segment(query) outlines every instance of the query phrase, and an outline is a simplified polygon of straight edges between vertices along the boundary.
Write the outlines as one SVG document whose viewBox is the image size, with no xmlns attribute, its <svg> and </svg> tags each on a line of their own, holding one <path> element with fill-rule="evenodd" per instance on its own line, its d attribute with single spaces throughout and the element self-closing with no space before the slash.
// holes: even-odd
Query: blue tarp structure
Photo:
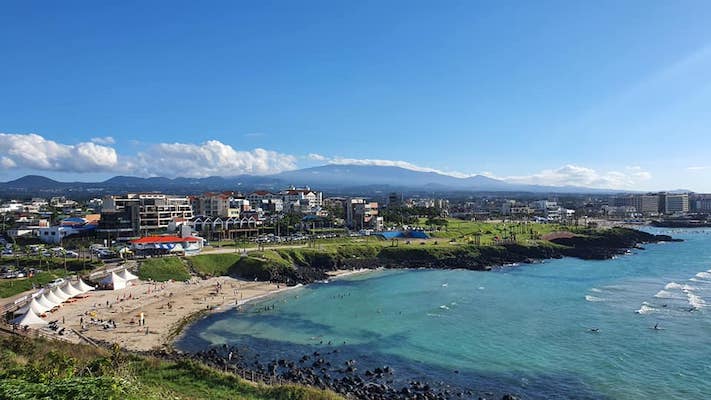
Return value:
<svg viewBox="0 0 711 400">
<path fill-rule="evenodd" d="M 429 236 L 425 232 L 421 231 L 408 231 L 404 232 L 400 231 L 386 231 L 384 232 L 379 232 L 376 234 L 388 240 L 402 238 L 425 239 L 429 239 Z"/>
</svg>

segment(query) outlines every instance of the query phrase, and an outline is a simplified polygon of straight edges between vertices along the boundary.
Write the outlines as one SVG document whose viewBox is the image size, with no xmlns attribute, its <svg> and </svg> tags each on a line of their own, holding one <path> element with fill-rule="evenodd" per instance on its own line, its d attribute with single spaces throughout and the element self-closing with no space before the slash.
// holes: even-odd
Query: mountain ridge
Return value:
<svg viewBox="0 0 711 400">
<path fill-rule="evenodd" d="M 39 175 L 28 175 L 8 182 L 0 183 L 0 192 L 11 193 L 59 192 L 63 190 L 70 191 L 103 191 L 109 193 L 113 191 L 173 191 L 177 193 L 194 193 L 204 191 L 276 189 L 289 185 L 300 186 L 308 186 L 331 192 L 344 192 L 355 189 L 418 191 L 495 192 L 574 193 L 618 193 L 623 191 L 608 189 L 590 188 L 571 186 L 550 186 L 512 183 L 481 175 L 461 178 L 430 171 L 418 171 L 395 166 L 382 166 L 343 164 L 330 164 L 320 166 L 282 172 L 270 175 L 256 175 L 212 176 L 200 178 L 141 177 L 118 175 L 100 182 L 62 182 Z"/>
</svg>

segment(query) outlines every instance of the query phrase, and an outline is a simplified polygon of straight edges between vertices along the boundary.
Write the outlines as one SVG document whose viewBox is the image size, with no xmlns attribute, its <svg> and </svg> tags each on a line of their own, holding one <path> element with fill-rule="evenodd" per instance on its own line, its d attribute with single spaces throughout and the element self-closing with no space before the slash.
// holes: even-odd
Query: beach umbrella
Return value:
<svg viewBox="0 0 711 400">
<path fill-rule="evenodd" d="M 87 284 L 80 278 L 79 277 L 77 284 L 75 284 L 75 287 L 85 293 L 89 291 L 95 290 L 95 288 Z"/>
<path fill-rule="evenodd" d="M 15 315 L 26 314 L 30 310 L 37 314 L 41 314 L 48 310 L 42 305 L 33 297 L 29 302 L 25 304 L 25 305 L 14 312 Z"/>
<path fill-rule="evenodd" d="M 33 310 L 29 309 L 26 313 L 12 320 L 11 323 L 22 326 L 39 326 L 46 325 L 47 322 L 40 318 Z"/>
</svg>

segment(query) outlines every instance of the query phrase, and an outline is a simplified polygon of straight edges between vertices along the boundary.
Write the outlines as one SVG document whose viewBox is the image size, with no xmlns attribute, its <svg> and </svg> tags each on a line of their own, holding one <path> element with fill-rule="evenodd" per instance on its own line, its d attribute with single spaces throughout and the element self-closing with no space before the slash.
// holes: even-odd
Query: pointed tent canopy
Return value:
<svg viewBox="0 0 711 400">
<path fill-rule="evenodd" d="M 25 314 L 30 310 L 31 310 L 36 314 L 41 314 L 47 311 L 44 306 L 39 303 L 34 297 L 30 302 L 26 303 L 25 305 L 14 312 L 15 315 Z"/>
<path fill-rule="evenodd" d="M 65 301 L 72 297 L 70 296 L 64 292 L 58 287 L 55 287 L 51 289 L 51 293 L 56 297 L 64 301 Z"/>
<path fill-rule="evenodd" d="M 82 294 L 82 292 L 77 289 L 67 282 L 66 282 L 61 286 L 61 290 L 66 293 L 72 297 Z"/>
<path fill-rule="evenodd" d="M 138 277 L 127 270 L 129 269 L 125 269 L 117 273 L 118 276 L 127 281 L 134 280 L 138 279 Z"/>
<path fill-rule="evenodd" d="M 43 294 L 42 295 L 35 297 L 35 299 L 39 305 L 41 305 L 44 310 L 44 311 L 48 311 L 55 307 L 56 305 L 45 298 Z"/>
<path fill-rule="evenodd" d="M 74 294 L 69 293 L 64 287 L 64 285 L 59 285 L 61 286 L 55 286 L 56 289 L 61 293 L 68 299 L 74 297 Z M 60 295 L 59 297 L 61 297 Z"/>
<path fill-rule="evenodd" d="M 73 289 L 77 291 L 81 294 L 85 293 L 87 292 L 78 287 L 78 285 L 75 281 L 74 283 L 69 283 L 69 285 L 71 285 Z"/>
<path fill-rule="evenodd" d="M 75 284 L 75 287 L 85 293 L 89 291 L 95 290 L 95 288 L 87 284 L 80 278 L 79 277 L 77 284 Z"/>
<path fill-rule="evenodd" d="M 42 319 L 33 311 L 30 308 L 26 313 L 12 320 L 11 323 L 22 326 L 38 326 L 45 325 L 48 323 Z"/>
<path fill-rule="evenodd" d="M 104 285 L 108 285 L 112 286 L 113 290 L 125 289 L 126 285 L 126 280 L 122 278 L 114 272 L 112 272 L 108 275 L 99 282 Z"/>
<path fill-rule="evenodd" d="M 44 295 L 47 300 L 55 304 L 60 304 L 66 300 L 66 299 L 58 297 L 51 290 L 49 291 L 45 291 Z"/>
</svg>

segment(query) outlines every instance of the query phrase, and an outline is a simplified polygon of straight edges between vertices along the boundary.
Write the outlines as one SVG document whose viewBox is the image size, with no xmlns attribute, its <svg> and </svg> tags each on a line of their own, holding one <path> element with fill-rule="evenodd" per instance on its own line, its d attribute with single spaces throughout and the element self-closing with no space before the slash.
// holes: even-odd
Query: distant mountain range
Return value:
<svg viewBox="0 0 711 400">
<path fill-rule="evenodd" d="M 284 172 L 267 176 L 241 175 L 229 177 L 179 178 L 117 176 L 102 182 L 59 182 L 43 176 L 31 175 L 0 184 L 0 193 L 7 195 L 19 195 L 30 196 L 46 194 L 79 193 L 92 194 L 156 191 L 168 192 L 182 194 L 229 190 L 246 191 L 257 189 L 277 190 L 289 185 L 308 186 L 332 193 L 358 193 L 369 194 L 374 192 L 391 191 L 428 192 L 520 192 L 543 193 L 613 193 L 619 191 L 569 186 L 549 186 L 516 184 L 479 175 L 465 178 L 459 178 L 433 172 L 425 172 L 390 166 L 328 165 Z"/>
</svg>

